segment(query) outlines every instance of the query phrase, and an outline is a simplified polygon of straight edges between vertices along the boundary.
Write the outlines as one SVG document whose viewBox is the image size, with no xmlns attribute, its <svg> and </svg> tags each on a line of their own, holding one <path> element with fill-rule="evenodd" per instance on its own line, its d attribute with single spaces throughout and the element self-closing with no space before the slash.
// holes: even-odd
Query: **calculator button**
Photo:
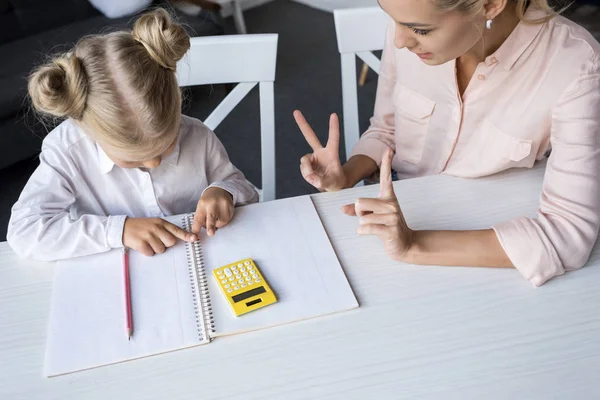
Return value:
<svg viewBox="0 0 600 400">
<path fill-rule="evenodd" d="M 223 279 L 226 277 L 223 275 L 219 275 L 219 279 Z"/>
<path fill-rule="evenodd" d="M 244 282 L 242 285 L 241 283 L 241 287 L 243 288 L 247 286 Z"/>
<path fill-rule="evenodd" d="M 250 261 L 246 261 L 243 263 L 247 266 L 251 264 L 251 262 Z"/>
<path fill-rule="evenodd" d="M 256 279 L 257 277 L 258 279 L 258 274 L 253 274 L 252 277 Z"/>
<path fill-rule="evenodd" d="M 226 282 L 227 284 L 227 279 L 223 279 L 222 281 L 221 279 L 221 283 L 225 284 Z"/>
<path fill-rule="evenodd" d="M 242 263 L 238 263 L 237 266 L 237 267 L 241 267 L 239 268 L 243 267 L 243 264 Z"/>
<path fill-rule="evenodd" d="M 224 272 L 227 277 L 231 277 L 233 275 L 230 269 L 229 268 L 225 268 Z"/>
<path fill-rule="evenodd" d="M 248 276 L 244 279 L 247 281 L 250 281 L 251 279 L 252 278 Z"/>
<path fill-rule="evenodd" d="M 242 268 L 244 267 L 240 268 L 241 273 L 242 272 L 245 272 L 246 270 L 246 268 Z"/>
<path fill-rule="evenodd" d="M 230 288 L 226 290 L 228 291 L 226 292 L 231 293 L 232 291 L 232 289 Z"/>
<path fill-rule="evenodd" d="M 255 279 L 256 284 L 257 283 L 261 282 L 261 279 L 257 278 L 258 279 Z"/>
<path fill-rule="evenodd" d="M 224 287 L 226 288 L 230 288 L 231 285 L 229 284 L 225 284 Z"/>
<path fill-rule="evenodd" d="M 247 277 L 249 275 L 248 272 L 244 272 L 243 275 L 243 276 Z"/>
<path fill-rule="evenodd" d="M 230 277 L 229 280 L 230 281 L 234 281 L 234 277 Z"/>
<path fill-rule="evenodd" d="M 241 276 L 242 275 L 238 274 L 236 276 L 237 279 L 241 278 Z"/>
<path fill-rule="evenodd" d="M 236 291 L 240 289 L 240 287 L 239 286 L 235 286 L 234 289 L 235 291 L 236 289 Z"/>
<path fill-rule="evenodd" d="M 248 285 L 250 285 L 254 284 L 254 281 L 248 281 Z"/>
<path fill-rule="evenodd" d="M 244 282 L 244 280 L 243 279 L 239 279 L 239 281 L 238 281 L 240 284 Z"/>
</svg>

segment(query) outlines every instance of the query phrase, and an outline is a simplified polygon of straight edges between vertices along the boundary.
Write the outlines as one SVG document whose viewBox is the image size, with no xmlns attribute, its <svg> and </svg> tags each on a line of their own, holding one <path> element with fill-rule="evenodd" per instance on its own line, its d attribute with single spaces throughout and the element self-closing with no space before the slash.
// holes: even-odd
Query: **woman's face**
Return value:
<svg viewBox="0 0 600 400">
<path fill-rule="evenodd" d="M 395 48 L 406 48 L 420 57 L 423 62 L 429 65 L 440 65 L 457 58 L 463 55 L 473 48 L 481 39 L 485 23 L 484 15 L 470 17 L 458 11 L 445 12 L 436 9 L 431 0 L 379 0 L 381 7 L 396 23 L 394 42 Z"/>
</svg>

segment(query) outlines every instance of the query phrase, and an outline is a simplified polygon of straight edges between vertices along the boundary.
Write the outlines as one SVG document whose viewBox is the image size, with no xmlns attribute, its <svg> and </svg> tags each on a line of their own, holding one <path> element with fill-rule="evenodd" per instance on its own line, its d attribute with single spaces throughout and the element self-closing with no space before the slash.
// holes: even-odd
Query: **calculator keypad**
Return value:
<svg viewBox="0 0 600 400">
<path fill-rule="evenodd" d="M 217 276 L 221 285 L 226 293 L 231 293 L 239 291 L 249 286 L 251 286 L 261 282 L 261 278 L 258 273 L 258 272 L 248 260 L 243 263 L 239 263 L 236 265 L 232 265 L 215 271 L 215 276 Z"/>
<path fill-rule="evenodd" d="M 241 262 L 218 269 L 213 272 L 223 290 L 227 293 L 234 293 L 250 286 L 261 282 L 261 277 L 250 261 L 244 261 L 246 262 Z"/>
</svg>

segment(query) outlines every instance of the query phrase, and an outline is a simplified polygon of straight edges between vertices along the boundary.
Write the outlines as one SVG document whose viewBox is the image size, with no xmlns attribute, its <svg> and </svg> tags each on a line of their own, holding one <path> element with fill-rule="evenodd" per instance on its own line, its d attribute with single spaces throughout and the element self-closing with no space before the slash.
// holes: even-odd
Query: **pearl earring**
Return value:
<svg viewBox="0 0 600 400">
<path fill-rule="evenodd" d="M 493 21 L 492 19 L 488 19 L 486 22 L 486 29 L 491 30 L 492 25 Z"/>
</svg>

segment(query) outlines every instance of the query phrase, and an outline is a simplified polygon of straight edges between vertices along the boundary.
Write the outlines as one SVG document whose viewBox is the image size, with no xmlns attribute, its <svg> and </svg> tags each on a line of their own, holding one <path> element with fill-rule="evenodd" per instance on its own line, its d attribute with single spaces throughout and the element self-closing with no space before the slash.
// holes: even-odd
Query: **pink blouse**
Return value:
<svg viewBox="0 0 600 400">
<path fill-rule="evenodd" d="M 600 222 L 600 45 L 586 30 L 563 17 L 557 17 L 546 23 L 534 25 L 520 23 L 498 50 L 479 64 L 461 99 L 456 81 L 455 60 L 439 66 L 427 66 L 414 54 L 406 49 L 396 49 L 393 43 L 395 24 L 390 21 L 383 55 L 374 114 L 370 126 L 353 150 L 353 155 L 365 155 L 380 163 L 386 148 L 391 147 L 397 151 L 392 165 L 401 179 L 439 173 L 468 178 L 481 177 L 514 167 L 530 168 L 552 148 L 547 166 L 537 218 L 520 218 L 493 226 L 503 248 L 517 269 L 536 286 L 566 271 L 577 269 L 585 264 L 597 239 Z M 544 14 L 537 10 L 529 10 L 526 18 L 535 18 Z"/>
</svg>

